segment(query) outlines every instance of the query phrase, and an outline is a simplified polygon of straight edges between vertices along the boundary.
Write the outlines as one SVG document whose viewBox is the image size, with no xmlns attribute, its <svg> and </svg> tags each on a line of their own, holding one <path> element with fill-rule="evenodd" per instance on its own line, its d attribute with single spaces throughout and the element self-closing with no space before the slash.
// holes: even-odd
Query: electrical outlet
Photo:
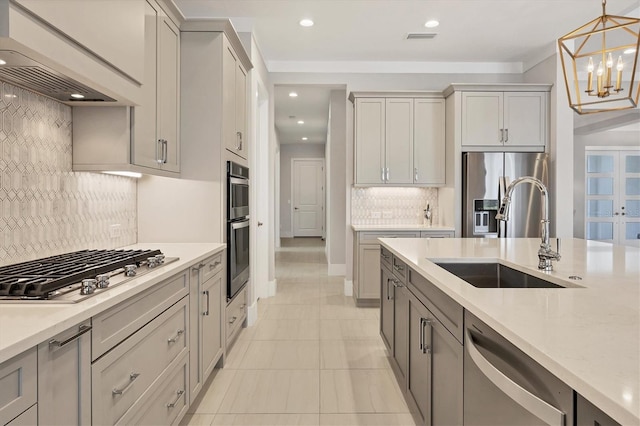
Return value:
<svg viewBox="0 0 640 426">
<path fill-rule="evenodd" d="M 371 212 L 371 218 L 374 219 L 380 219 L 381 217 L 381 212 L 379 211 L 373 211 L 375 212 Z"/>
<path fill-rule="evenodd" d="M 115 239 L 120 237 L 121 228 L 121 224 L 117 223 L 119 224 L 111 224 L 109 227 L 110 238 Z"/>
<path fill-rule="evenodd" d="M 393 216 L 391 211 L 383 211 L 383 218 L 388 219 L 392 218 Z"/>
</svg>

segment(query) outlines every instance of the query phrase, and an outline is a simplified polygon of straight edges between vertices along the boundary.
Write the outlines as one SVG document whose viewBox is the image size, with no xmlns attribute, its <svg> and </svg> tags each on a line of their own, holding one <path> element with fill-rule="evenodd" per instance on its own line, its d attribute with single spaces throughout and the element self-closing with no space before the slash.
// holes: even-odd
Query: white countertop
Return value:
<svg viewBox="0 0 640 426">
<path fill-rule="evenodd" d="M 393 225 L 352 225 L 352 229 L 357 232 L 374 231 L 455 231 L 455 228 L 436 225 L 401 224 L 395 224 Z"/>
<path fill-rule="evenodd" d="M 227 245 L 212 243 L 145 243 L 124 247 L 128 249 L 158 249 L 168 257 L 179 257 L 179 260 L 147 273 L 139 278 L 121 284 L 116 287 L 77 303 L 33 302 L 0 302 L 0 363 L 5 361 L 73 326 L 160 282 L 174 274 L 224 249 Z"/>
<path fill-rule="evenodd" d="M 554 272 L 542 272 L 537 269 L 537 251 L 540 239 L 380 239 L 381 243 L 397 255 L 411 267 L 555 375 L 620 423 L 626 425 L 640 425 L 640 249 L 576 239 L 562 239 L 561 250 L 562 259 L 554 264 Z M 435 265 L 431 261 L 497 261 L 511 267 L 559 284 L 568 283 L 576 284 L 584 288 L 540 289 L 488 289 L 476 288 Z M 575 275 L 582 277 L 582 281 L 571 281 L 568 277 Z"/>
</svg>

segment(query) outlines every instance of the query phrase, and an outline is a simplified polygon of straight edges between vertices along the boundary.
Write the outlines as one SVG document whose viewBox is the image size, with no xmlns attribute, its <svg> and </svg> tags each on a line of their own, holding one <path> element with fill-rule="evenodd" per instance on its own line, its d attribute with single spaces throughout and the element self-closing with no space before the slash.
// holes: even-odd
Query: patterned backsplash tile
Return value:
<svg viewBox="0 0 640 426">
<path fill-rule="evenodd" d="M 351 224 L 356 225 L 423 225 L 424 210 L 429 203 L 433 215 L 432 224 L 439 224 L 437 215 L 438 192 L 436 188 L 409 188 L 387 187 L 369 187 L 365 188 L 352 188 L 351 197 Z"/>
<path fill-rule="evenodd" d="M 72 112 L 71 107 L 7 83 L 0 83 L 0 265 L 9 264 L 85 248 L 116 248 L 135 243 L 137 238 L 136 181 L 129 178 L 93 173 L 72 172 Z"/>
</svg>

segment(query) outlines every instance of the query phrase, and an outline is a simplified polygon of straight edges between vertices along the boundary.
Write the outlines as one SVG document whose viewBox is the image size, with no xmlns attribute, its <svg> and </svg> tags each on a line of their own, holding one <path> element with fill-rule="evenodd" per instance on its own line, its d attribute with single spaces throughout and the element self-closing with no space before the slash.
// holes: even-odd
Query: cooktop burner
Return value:
<svg viewBox="0 0 640 426">
<path fill-rule="evenodd" d="M 160 250 L 82 250 L 75 252 L 58 255 L 36 260 L 0 267 L 0 300 L 47 300 L 71 292 L 86 297 L 109 288 L 177 259 L 173 258 L 166 259 Z M 72 301 L 79 301 L 75 296 Z"/>
</svg>

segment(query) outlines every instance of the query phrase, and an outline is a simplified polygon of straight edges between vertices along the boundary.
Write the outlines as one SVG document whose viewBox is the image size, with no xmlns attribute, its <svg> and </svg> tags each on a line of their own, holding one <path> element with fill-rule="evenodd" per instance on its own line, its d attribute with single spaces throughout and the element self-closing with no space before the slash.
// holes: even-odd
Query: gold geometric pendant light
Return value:
<svg viewBox="0 0 640 426">
<path fill-rule="evenodd" d="M 638 56 L 640 48 L 640 19 L 606 14 L 606 0 L 602 0 L 602 16 L 588 23 L 558 39 L 558 44 L 570 107 L 580 114 L 586 114 L 627 109 L 637 107 L 640 95 L 640 84 L 638 64 Z"/>
</svg>

